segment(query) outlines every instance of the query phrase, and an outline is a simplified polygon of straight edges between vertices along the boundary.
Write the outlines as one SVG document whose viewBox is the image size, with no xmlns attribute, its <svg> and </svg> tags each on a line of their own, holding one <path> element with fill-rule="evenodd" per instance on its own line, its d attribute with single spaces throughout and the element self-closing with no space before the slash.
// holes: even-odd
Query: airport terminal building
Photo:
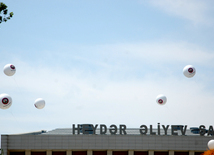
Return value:
<svg viewBox="0 0 214 155">
<path fill-rule="evenodd" d="M 210 130 L 206 130 L 202 127 L 198 128 L 187 128 L 187 126 L 176 125 L 172 126 L 165 126 L 158 124 L 158 126 L 155 130 L 152 126 L 141 125 L 140 128 L 128 128 L 124 125 L 111 125 L 109 128 L 104 125 L 92 125 L 92 127 L 88 125 L 73 125 L 72 128 L 60 128 L 50 131 L 43 131 L 19 134 L 1 135 L 1 147 L 4 151 L 4 155 L 199 155 L 208 149 L 207 144 L 209 140 L 213 139 L 213 129 L 211 125 Z"/>
</svg>

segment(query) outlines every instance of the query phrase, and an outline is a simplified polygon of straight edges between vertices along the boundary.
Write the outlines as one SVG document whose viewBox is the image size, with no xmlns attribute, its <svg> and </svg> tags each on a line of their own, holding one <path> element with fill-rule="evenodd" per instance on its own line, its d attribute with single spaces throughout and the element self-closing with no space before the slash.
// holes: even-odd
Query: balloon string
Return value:
<svg viewBox="0 0 214 155">
<path fill-rule="evenodd" d="M 14 81 L 16 85 L 19 92 L 21 93 L 21 89 L 16 80 L 13 76 L 12 78 Z M 31 111 L 29 112 L 32 114 L 34 114 L 31 108 L 27 109 Z M 24 131 L 26 131 L 22 129 L 24 128 L 20 128 Z M 33 104 L 32 105 L 33 107 Z M 12 113 L 12 115 L 13 115 L 13 114 Z M 35 116 L 34 115 L 34 117 L 35 117 Z M 15 117 L 14 116 L 14 118 L 15 118 Z"/>
<path fill-rule="evenodd" d="M 21 90 L 15 78 L 13 76 L 12 78 L 17 86 L 17 87 L 19 91 L 20 93 L 21 91 Z"/>
<path fill-rule="evenodd" d="M 21 91 L 21 89 L 16 80 L 13 76 L 12 78 L 17 86 L 17 87 L 19 91 L 20 93 Z M 33 113 L 32 110 L 31 113 Z M 30 108 L 29 110 L 31 110 Z"/>
<path fill-rule="evenodd" d="M 175 120 L 180 120 L 180 118 L 178 118 L 176 114 L 167 107 L 167 105 L 163 107 L 167 109 L 167 112 L 169 112 L 171 117 L 173 116 Z"/>
<path fill-rule="evenodd" d="M 47 122 L 48 120 L 48 123 L 50 119 L 51 120 L 49 115 L 47 113 L 45 109 L 45 106 L 44 109 L 36 109 L 38 110 L 42 110 L 42 114 L 43 113 L 47 116 L 44 118 L 48 118 Z M 21 92 L 20 88 L 15 78 L 13 77 L 12 77 L 18 88 L 20 92 Z M 32 115 L 34 113 L 31 108 L 30 108 Z M 35 108 L 36 108 L 34 105 L 34 104 L 31 105 Z M 36 115 L 37 115 L 37 114 L 36 113 Z M 41 127 L 42 127 L 42 126 L 41 125 Z M 43 130 L 43 129 L 42 128 L 42 130 Z"/>
<path fill-rule="evenodd" d="M 17 124 L 16 126 L 20 128 L 22 131 L 20 131 L 24 133 L 25 131 L 23 127 L 14 115 L 12 111 L 10 109 L 10 112 L 14 119 Z"/>
<path fill-rule="evenodd" d="M 11 115 L 12 115 L 16 122 L 18 122 L 14 115 L 13 115 L 12 111 L 10 111 Z"/>
</svg>

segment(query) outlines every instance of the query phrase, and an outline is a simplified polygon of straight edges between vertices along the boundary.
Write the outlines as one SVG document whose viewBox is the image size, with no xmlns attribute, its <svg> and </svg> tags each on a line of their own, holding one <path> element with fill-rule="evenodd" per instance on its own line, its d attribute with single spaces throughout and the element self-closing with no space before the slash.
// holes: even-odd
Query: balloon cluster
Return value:
<svg viewBox="0 0 214 155">
<path fill-rule="evenodd" d="M 188 65 L 183 68 L 183 72 L 184 76 L 186 76 L 188 78 L 192 78 L 196 73 L 196 68 L 195 70 L 194 66 L 190 65 Z M 162 94 L 161 94 L 156 97 L 156 101 L 159 105 L 163 105 L 166 104 L 167 100 L 166 96 Z"/>
<path fill-rule="evenodd" d="M 12 100 L 11 96 L 8 95 L 8 94 L 2 93 L 4 94 L 0 94 L 0 108 L 2 109 L 6 109 L 10 108 L 10 107 L 12 104 Z M 6 64 L 8 65 L 5 65 L 3 70 L 5 75 L 9 76 L 13 76 L 16 72 L 16 70 L 15 66 L 11 64 Z M 39 98 L 35 100 L 34 105 L 37 109 L 43 109 L 45 106 L 45 100 L 41 99 L 43 98 Z"/>
<path fill-rule="evenodd" d="M 7 94 L 1 94 L 0 97 L 1 102 L 0 104 L 0 108 L 3 109 L 8 109 L 12 104 L 12 98 Z M 183 72 L 184 76 L 188 77 L 186 78 L 191 78 L 195 75 L 196 71 L 196 70 L 192 65 L 188 65 L 184 67 Z M 5 75 L 9 76 L 13 76 L 15 74 L 16 70 L 15 66 L 11 64 L 8 64 L 4 66 L 4 71 Z M 35 100 L 34 106 L 38 109 L 43 109 L 45 105 L 45 100 L 41 99 L 43 98 L 39 98 Z M 161 94 L 156 97 L 156 102 L 160 105 L 165 105 L 167 101 L 167 99 L 165 95 Z"/>
</svg>

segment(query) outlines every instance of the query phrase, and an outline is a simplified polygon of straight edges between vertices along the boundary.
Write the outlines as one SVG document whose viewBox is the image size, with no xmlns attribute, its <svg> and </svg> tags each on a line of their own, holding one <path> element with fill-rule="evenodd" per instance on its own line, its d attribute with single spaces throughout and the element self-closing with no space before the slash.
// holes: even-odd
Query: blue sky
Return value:
<svg viewBox="0 0 214 155">
<path fill-rule="evenodd" d="M 15 65 L 17 70 L 15 75 L 11 77 L 4 75 L 3 70 L 0 76 L 0 93 L 7 93 L 13 98 L 13 104 L 8 110 L 0 110 L 1 134 L 28 132 L 42 130 L 51 130 L 57 128 L 69 128 L 73 124 L 87 123 L 112 125 L 126 124 L 128 128 L 134 127 L 138 128 L 141 124 L 157 126 L 157 123 L 173 125 L 179 124 L 191 126 L 198 126 L 202 124 L 207 127 L 213 123 L 214 91 L 214 46 L 213 42 L 214 36 L 214 2 L 210 0 L 177 0 L 173 1 L 165 0 L 102 0 L 95 0 L 91 1 L 81 0 L 76 1 L 72 0 L 18 1 L 7 0 L 3 2 L 14 12 L 14 17 L 9 21 L 0 25 L 0 49 L 2 70 L 6 64 L 11 63 Z M 196 75 L 192 78 L 186 78 L 181 71 L 187 65 L 193 65 L 196 69 Z M 45 109 L 39 110 L 34 107 L 34 101 L 38 98 L 45 98 L 46 104 Z M 168 100 L 165 106 L 161 106 L 156 103 L 156 97 L 160 94 L 165 94 Z"/>
</svg>

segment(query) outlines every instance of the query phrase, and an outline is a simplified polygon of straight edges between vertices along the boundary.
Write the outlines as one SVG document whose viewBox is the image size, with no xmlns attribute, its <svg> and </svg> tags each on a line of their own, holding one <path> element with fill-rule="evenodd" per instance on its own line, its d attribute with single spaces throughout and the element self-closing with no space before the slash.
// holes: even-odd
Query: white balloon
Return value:
<svg viewBox="0 0 214 155">
<path fill-rule="evenodd" d="M 207 145 L 209 146 L 207 147 L 211 150 L 214 149 L 214 140 L 210 140 Z"/>
<path fill-rule="evenodd" d="M 161 94 L 156 97 L 156 101 L 159 105 L 163 105 L 166 104 L 167 100 L 166 96 L 162 94 Z"/>
<path fill-rule="evenodd" d="M 12 104 L 12 98 L 7 94 L 1 94 L 0 97 L 0 108 L 3 109 L 8 109 Z"/>
<path fill-rule="evenodd" d="M 193 77 L 196 73 L 196 68 L 195 70 L 194 66 L 190 65 L 188 65 L 184 67 L 183 72 L 184 75 L 189 78 Z"/>
<path fill-rule="evenodd" d="M 35 100 L 34 106 L 38 109 L 43 109 L 45 106 L 45 100 L 41 98 L 39 98 Z"/>
<path fill-rule="evenodd" d="M 15 66 L 11 64 L 8 64 L 4 66 L 4 73 L 8 76 L 13 76 L 15 74 L 16 70 Z"/>
</svg>

